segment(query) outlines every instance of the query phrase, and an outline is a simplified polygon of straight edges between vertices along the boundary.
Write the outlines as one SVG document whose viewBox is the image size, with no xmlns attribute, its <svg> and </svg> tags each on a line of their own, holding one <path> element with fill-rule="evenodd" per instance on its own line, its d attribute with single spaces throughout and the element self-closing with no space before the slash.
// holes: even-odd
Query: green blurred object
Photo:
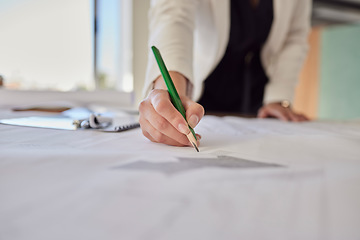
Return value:
<svg viewBox="0 0 360 240">
<path fill-rule="evenodd" d="M 360 118 L 360 24 L 355 25 L 348 25 L 325 28 L 322 34 L 321 55 L 321 59 L 319 105 L 319 118 L 324 119 L 349 119 Z"/>
<path fill-rule="evenodd" d="M 151 48 L 154 54 L 156 60 L 160 69 L 160 71 L 163 77 L 169 92 L 170 97 L 173 104 L 177 110 L 181 113 L 185 120 L 186 120 L 186 113 L 181 101 L 181 100 L 176 89 L 168 71 L 162 58 L 159 50 L 154 46 L 151 47 Z M 196 141 L 197 140 L 196 135 L 193 129 L 192 129 L 189 124 L 188 126 L 194 137 Z"/>
</svg>

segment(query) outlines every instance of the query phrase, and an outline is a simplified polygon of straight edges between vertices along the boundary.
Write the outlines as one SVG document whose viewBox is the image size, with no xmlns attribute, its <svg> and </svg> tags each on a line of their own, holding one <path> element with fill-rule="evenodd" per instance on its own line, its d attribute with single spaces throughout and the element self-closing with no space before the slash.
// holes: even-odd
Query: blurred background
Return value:
<svg viewBox="0 0 360 240">
<path fill-rule="evenodd" d="M 294 108 L 299 111 L 303 112 L 313 118 L 328 119 L 345 119 L 360 118 L 360 9 L 360 0 L 313 0 L 312 23 L 312 31 L 309 37 L 310 49 L 308 56 L 301 74 L 294 104 Z"/>
<path fill-rule="evenodd" d="M 0 86 L 1 90 L 32 91 L 56 91 L 67 92 L 104 90 L 131 93 L 133 106 L 137 106 L 140 101 L 147 60 L 147 11 L 151 2 L 148 0 L 0 0 Z M 314 0 L 312 14 L 312 30 L 309 38 L 310 50 L 302 71 L 294 103 L 295 110 L 300 111 L 315 119 L 345 119 L 360 118 L 360 0 Z"/>
</svg>

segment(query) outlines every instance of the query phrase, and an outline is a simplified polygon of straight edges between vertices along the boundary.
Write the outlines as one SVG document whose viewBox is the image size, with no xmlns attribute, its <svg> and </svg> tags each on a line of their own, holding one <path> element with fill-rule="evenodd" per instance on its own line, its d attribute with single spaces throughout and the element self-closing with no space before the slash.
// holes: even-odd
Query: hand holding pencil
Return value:
<svg viewBox="0 0 360 240">
<path fill-rule="evenodd" d="M 175 72 L 170 72 L 170 75 L 178 93 L 185 111 L 186 120 L 176 107 L 173 104 L 163 78 L 159 77 L 154 84 L 154 88 L 147 97 L 147 98 L 142 101 L 139 107 L 140 117 L 139 121 L 144 135 L 146 137 L 153 142 L 157 142 L 175 146 L 193 146 L 186 136 L 191 132 L 188 126 L 189 124 L 193 129 L 204 115 L 204 111 L 203 107 L 186 96 L 186 89 L 187 79 L 179 73 Z M 200 140 L 200 136 L 196 135 L 196 140 Z"/>
</svg>

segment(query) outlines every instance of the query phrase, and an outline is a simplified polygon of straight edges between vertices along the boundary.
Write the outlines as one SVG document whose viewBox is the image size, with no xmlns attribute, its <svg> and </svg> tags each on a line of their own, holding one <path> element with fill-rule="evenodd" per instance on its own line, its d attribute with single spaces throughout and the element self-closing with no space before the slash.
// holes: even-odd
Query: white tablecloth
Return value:
<svg viewBox="0 0 360 240">
<path fill-rule="evenodd" d="M 233 239 L 360 239 L 360 121 L 335 122 L 285 123 L 269 119 L 265 120 L 228 117 L 223 118 L 206 116 L 195 130 L 202 135 L 200 154 L 189 147 L 181 148 L 152 143 L 143 137 L 140 129 L 119 133 L 105 133 L 88 130 L 82 131 L 69 131 L 0 125 L 0 239 L 9 240 L 88 239 L 125 240 L 202 239 L 206 240 Z M 0 118 L 15 117 L 12 112 L 4 110 L 0 112 Z M 34 114 L 30 113 L 19 113 L 15 116 Z"/>
</svg>

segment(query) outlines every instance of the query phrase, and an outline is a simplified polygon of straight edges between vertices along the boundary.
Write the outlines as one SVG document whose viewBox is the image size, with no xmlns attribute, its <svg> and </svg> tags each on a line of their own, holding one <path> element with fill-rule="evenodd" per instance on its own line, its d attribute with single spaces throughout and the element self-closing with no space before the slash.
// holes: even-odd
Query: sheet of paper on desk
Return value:
<svg viewBox="0 0 360 240">
<path fill-rule="evenodd" d="M 55 129 L 70 130 L 76 130 L 76 128 L 74 124 L 73 123 L 73 119 L 61 116 L 59 117 L 48 117 L 42 116 L 40 117 L 35 116 L 31 117 L 16 118 L 10 119 L 1 119 L 0 122 L 2 124 L 6 124 L 20 126 L 32 127 L 45 128 Z"/>
<path fill-rule="evenodd" d="M 167 146 L 150 142 L 143 137 L 140 129 L 117 134 L 82 131 L 78 132 L 25 128 L 20 129 L 13 126 L 0 126 L 0 239 L 53 239 L 140 239 L 155 240 L 175 239 L 305 239 L 359 239 L 360 203 L 360 147 L 359 122 L 327 123 L 316 122 L 300 124 L 258 119 L 220 118 L 206 116 L 195 130 L 203 136 L 198 154 L 193 149 Z"/>
<path fill-rule="evenodd" d="M 92 112 L 85 108 L 78 108 L 65 111 L 61 114 L 56 114 L 45 116 L 33 116 L 13 118 L 0 119 L 0 124 L 4 124 L 27 127 L 46 128 L 50 129 L 69 130 L 78 130 L 81 121 L 88 119 Z M 112 123 L 105 127 L 107 128 L 102 128 L 103 131 L 108 131 L 117 132 L 133 128 L 138 127 L 138 116 L 136 115 L 127 114 L 126 116 L 116 116 L 112 113 L 107 113 L 100 115 L 107 117 L 108 121 Z M 76 125 L 74 121 L 80 122 Z"/>
</svg>

